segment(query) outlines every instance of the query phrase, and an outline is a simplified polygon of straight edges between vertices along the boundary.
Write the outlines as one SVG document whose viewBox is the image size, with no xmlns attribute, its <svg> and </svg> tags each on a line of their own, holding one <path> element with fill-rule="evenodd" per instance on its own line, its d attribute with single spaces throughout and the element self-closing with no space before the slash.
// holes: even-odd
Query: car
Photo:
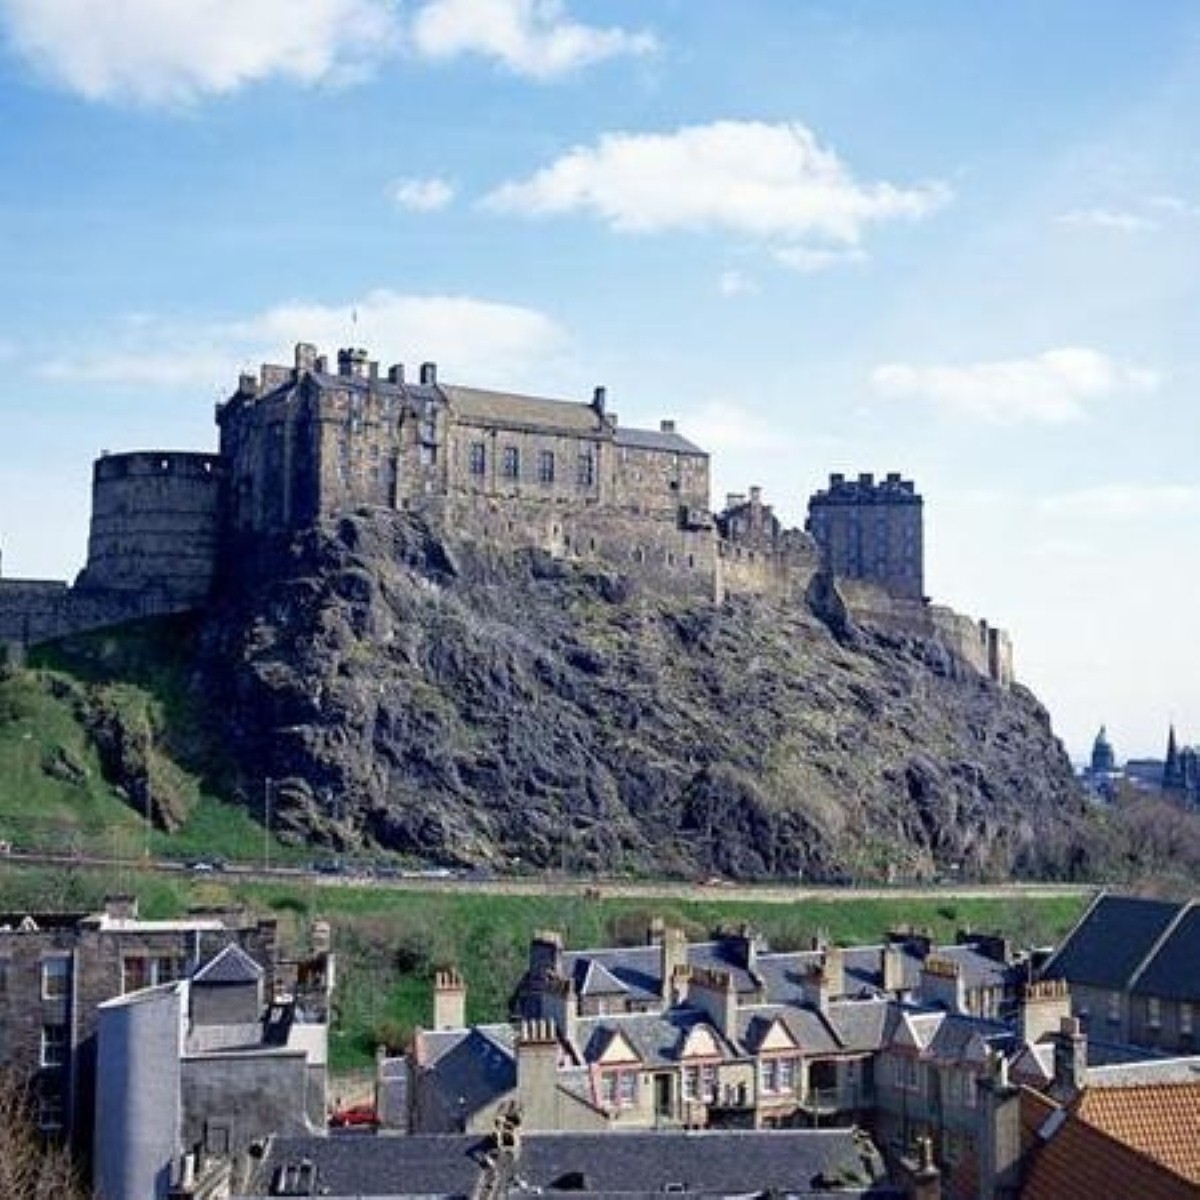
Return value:
<svg viewBox="0 0 1200 1200">
<path fill-rule="evenodd" d="M 213 863 L 207 860 L 195 860 L 188 863 L 188 868 L 192 871 L 198 873 L 213 873 L 216 869 Z"/>
<path fill-rule="evenodd" d="M 369 1103 L 362 1103 L 337 1109 L 330 1113 L 328 1123 L 331 1128 L 375 1128 L 379 1122 L 374 1104 Z"/>
</svg>

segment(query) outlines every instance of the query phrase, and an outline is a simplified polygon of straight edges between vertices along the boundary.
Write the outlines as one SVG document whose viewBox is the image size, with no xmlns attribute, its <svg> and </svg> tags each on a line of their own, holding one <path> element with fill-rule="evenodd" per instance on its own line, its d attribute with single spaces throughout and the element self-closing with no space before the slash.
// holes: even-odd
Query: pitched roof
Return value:
<svg viewBox="0 0 1200 1200">
<path fill-rule="evenodd" d="M 428 1078 L 446 1113 L 456 1119 L 477 1111 L 516 1087 L 516 1063 L 512 1051 L 478 1027 L 463 1031 L 446 1031 L 442 1034 L 422 1034 L 423 1049 L 429 1056 L 426 1068 Z"/>
<path fill-rule="evenodd" d="M 1149 953 L 1181 911 L 1181 905 L 1171 902 L 1133 897 L 1105 894 L 1098 897 L 1047 964 L 1042 977 L 1114 990 L 1126 989 Z"/>
<path fill-rule="evenodd" d="M 261 979 L 265 973 L 263 967 L 235 943 L 231 943 L 211 959 L 196 970 L 192 977 L 193 983 L 224 985 L 254 983 Z"/>
<path fill-rule="evenodd" d="M 548 427 L 581 435 L 601 433 L 601 425 L 597 412 L 590 404 L 452 385 L 441 385 L 441 390 L 449 400 L 452 409 L 458 417 L 515 426 Z"/>
<path fill-rule="evenodd" d="M 707 456 L 707 452 L 673 430 L 647 430 L 631 428 L 618 428 L 615 435 L 615 440 L 618 446 L 639 449 L 648 449 Z"/>
<path fill-rule="evenodd" d="M 1135 1087 L 1085 1089 L 1073 1108 L 1051 1116 L 1038 1129 L 1032 1162 L 1022 1194 L 1025 1200 L 1090 1200 L 1107 1196 L 1136 1197 L 1140 1200 L 1194 1200 L 1200 1181 L 1200 1083 Z"/>
<path fill-rule="evenodd" d="M 1150 1084 L 1114 1087 L 1088 1087 L 1083 1093 L 1077 1109 L 1080 1118 L 1127 1146 L 1200 1187 L 1200 1079 L 1190 1082 Z"/>
<path fill-rule="evenodd" d="M 1132 989 L 1133 993 L 1200 1003 L 1200 906 L 1192 902 L 1162 940 L 1138 974 Z"/>
</svg>

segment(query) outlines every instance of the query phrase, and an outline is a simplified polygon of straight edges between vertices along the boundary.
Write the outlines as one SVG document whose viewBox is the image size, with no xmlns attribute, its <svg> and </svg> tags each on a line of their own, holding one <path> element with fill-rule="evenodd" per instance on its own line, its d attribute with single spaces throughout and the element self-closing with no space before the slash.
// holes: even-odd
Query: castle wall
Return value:
<svg viewBox="0 0 1200 1200">
<path fill-rule="evenodd" d="M 819 557 L 814 547 L 779 550 L 766 549 L 723 541 L 718 543 L 718 564 L 721 594 L 762 596 L 776 599 L 801 601 L 809 584 L 819 568 Z"/>
<path fill-rule="evenodd" d="M 200 603 L 211 590 L 217 555 L 221 465 L 217 456 L 185 452 L 149 451 L 102 456 L 94 465 L 88 561 L 76 584 L 79 589 L 117 592 L 158 591 L 183 603 Z"/>
<path fill-rule="evenodd" d="M 1011 640 L 1007 632 L 991 626 L 984 620 L 975 620 L 943 606 L 931 606 L 930 613 L 935 634 L 952 652 L 979 673 L 1003 686 L 1010 685 L 1015 680 Z"/>
<path fill-rule="evenodd" d="M 857 579 L 837 577 L 836 584 L 852 618 L 901 634 L 927 638 L 934 630 L 929 608 L 924 602 L 907 596 L 896 595 L 873 583 Z"/>
</svg>

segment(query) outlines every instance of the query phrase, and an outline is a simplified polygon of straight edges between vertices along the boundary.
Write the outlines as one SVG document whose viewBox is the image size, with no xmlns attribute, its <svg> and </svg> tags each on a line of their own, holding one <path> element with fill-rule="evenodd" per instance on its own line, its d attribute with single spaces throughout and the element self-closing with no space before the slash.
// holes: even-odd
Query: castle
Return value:
<svg viewBox="0 0 1200 1200">
<path fill-rule="evenodd" d="M 363 349 L 340 349 L 335 364 L 302 342 L 291 365 L 264 364 L 258 374 L 241 375 L 236 391 L 217 407 L 218 453 L 147 451 L 103 455 L 94 465 L 88 560 L 75 583 L 0 578 L 0 641 L 22 647 L 83 629 L 204 606 L 230 564 L 253 561 L 258 551 L 332 515 L 365 507 L 418 511 L 453 537 L 503 549 L 535 548 L 564 561 L 596 561 L 659 591 L 720 602 L 728 595 L 766 595 L 786 600 L 818 595 L 825 606 L 908 634 L 939 638 L 960 661 L 1004 686 L 1012 679 L 1011 648 L 1004 632 L 928 603 L 923 594 L 922 501 L 913 484 L 893 474 L 878 482 L 869 474 L 850 482 L 838 474 L 810 500 L 807 531 L 783 528 L 757 487 L 711 512 L 709 455 L 664 419 L 656 430 L 623 427 L 600 386 L 586 403 L 442 384 L 432 362 L 410 380 L 401 364 L 382 369 Z"/>
</svg>

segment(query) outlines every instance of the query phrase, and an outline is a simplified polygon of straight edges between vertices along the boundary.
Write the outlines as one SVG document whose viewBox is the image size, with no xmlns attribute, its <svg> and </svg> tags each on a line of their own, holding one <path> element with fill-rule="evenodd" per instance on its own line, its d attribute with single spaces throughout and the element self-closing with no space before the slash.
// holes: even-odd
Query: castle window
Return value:
<svg viewBox="0 0 1200 1200">
<path fill-rule="evenodd" d="M 552 484 L 555 479 L 555 453 L 550 450 L 540 450 L 538 456 L 538 481 L 543 484 Z"/>
<path fill-rule="evenodd" d="M 437 447 L 432 445 L 422 445 L 420 448 L 420 460 L 422 465 L 429 466 L 436 464 L 437 458 Z"/>
<path fill-rule="evenodd" d="M 577 467 L 577 484 L 584 487 L 593 487 L 595 480 L 595 460 L 592 451 L 585 451 L 579 455 Z"/>
<path fill-rule="evenodd" d="M 516 481 L 520 476 L 520 458 L 519 449 L 514 446 L 505 446 L 503 450 L 502 471 L 504 478 Z"/>
<path fill-rule="evenodd" d="M 1179 1031 L 1181 1035 L 1188 1036 L 1192 1036 L 1194 1025 L 1194 1013 L 1193 1006 L 1190 1002 L 1184 1001 L 1180 1003 L 1179 1014 Z"/>
<path fill-rule="evenodd" d="M 483 476 L 486 472 L 486 445 L 480 441 L 470 444 L 469 455 L 469 463 L 470 473 L 475 476 Z"/>
</svg>

